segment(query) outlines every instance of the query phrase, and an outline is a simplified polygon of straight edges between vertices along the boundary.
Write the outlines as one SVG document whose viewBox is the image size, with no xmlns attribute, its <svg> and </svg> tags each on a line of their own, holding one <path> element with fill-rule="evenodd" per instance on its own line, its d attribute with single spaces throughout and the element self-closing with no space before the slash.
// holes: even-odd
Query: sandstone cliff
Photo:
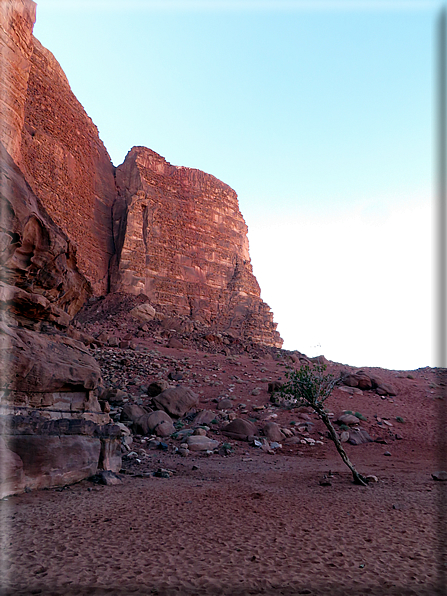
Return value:
<svg viewBox="0 0 447 596">
<path fill-rule="evenodd" d="M 1 4 L 0 43 L 3 70 L 2 93 L 6 100 L 1 106 L 3 119 L 0 129 L 0 140 L 20 169 L 42 207 L 69 240 L 71 255 L 76 250 L 76 269 L 88 282 L 74 303 L 64 292 L 72 306 L 62 309 L 71 316 L 79 309 L 89 292 L 101 297 L 111 291 L 146 295 L 167 314 L 189 316 L 210 326 L 250 341 L 273 346 L 282 346 L 270 308 L 260 299 L 260 289 L 252 271 L 248 247 L 247 227 L 239 210 L 236 193 L 224 183 L 198 170 L 172 166 L 152 150 L 140 147 L 133 148 L 116 173 L 96 128 L 72 92 L 66 77 L 54 56 L 32 36 L 36 4 L 31 0 L 5 0 Z M 27 231 L 35 224 L 28 223 Z"/>
<path fill-rule="evenodd" d="M 97 129 L 73 94 L 62 70 L 52 54 L 33 37 L 32 44 L 31 65 L 25 107 L 25 119 L 22 136 L 20 165 L 29 184 L 55 222 L 78 245 L 78 267 L 89 281 L 95 294 L 102 295 L 108 291 L 108 265 L 113 252 L 113 241 L 111 231 L 111 208 L 116 196 L 112 164 L 108 154 L 99 138 Z"/>
<path fill-rule="evenodd" d="M 78 247 L 78 268 L 90 283 L 96 295 L 107 293 L 109 260 L 114 251 L 111 229 L 111 208 L 116 196 L 112 164 L 95 126 L 72 92 L 66 77 L 54 56 L 32 36 L 37 6 L 32 0 L 3 0 L 0 4 L 0 103 L 0 141 L 14 160 L 20 167 L 32 189 L 54 221 Z"/>
<path fill-rule="evenodd" d="M 0 1 L 0 137 L 0 141 L 11 156 L 17 162 L 20 156 L 21 131 L 23 127 L 25 102 L 31 65 L 32 45 L 32 32 L 36 16 L 36 4 L 30 0 Z"/>
<path fill-rule="evenodd" d="M 116 171 L 116 179 L 119 195 L 113 210 L 114 235 L 116 250 L 111 269 L 111 290 L 120 292 L 143 293 L 170 313 L 190 316 L 215 327 L 219 330 L 232 331 L 250 341 L 281 347 L 282 341 L 277 331 L 270 308 L 260 299 L 260 288 L 253 274 L 250 260 L 246 224 L 239 210 L 236 192 L 214 177 L 199 170 L 173 166 L 155 152 L 143 147 L 134 147 Z"/>
</svg>

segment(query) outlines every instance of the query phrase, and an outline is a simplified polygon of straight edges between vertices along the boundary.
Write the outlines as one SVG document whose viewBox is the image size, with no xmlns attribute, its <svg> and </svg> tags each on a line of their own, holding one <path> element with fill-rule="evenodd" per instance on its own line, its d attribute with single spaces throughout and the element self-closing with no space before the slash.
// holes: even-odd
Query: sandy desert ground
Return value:
<svg viewBox="0 0 447 596">
<path fill-rule="evenodd" d="M 445 379 L 438 370 L 388 371 L 368 368 L 395 386 L 397 395 L 385 397 L 368 390 L 352 394 L 337 388 L 327 403 L 336 416 L 344 410 L 361 412 L 366 420 L 361 424 L 375 441 L 360 445 L 345 444 L 348 454 L 360 472 L 377 476 L 378 480 L 367 487 L 354 485 L 350 473 L 340 459 L 321 422 L 315 419 L 311 434 L 323 444 L 286 443 L 269 454 L 242 441 L 225 440 L 216 424 L 207 435 L 231 445 L 229 455 L 193 453 L 181 458 L 171 447 L 166 451 L 152 450 L 137 436 L 132 447 L 140 458 L 124 458 L 120 486 L 104 486 L 86 480 L 70 487 L 26 493 L 0 501 L 0 521 L 2 529 L 2 575 L 5 595 L 145 594 L 162 596 L 225 595 L 396 595 L 429 595 L 446 593 L 444 545 L 447 482 L 436 482 L 431 474 L 445 467 L 441 451 L 445 414 Z M 143 340 L 136 351 L 113 348 L 96 349 L 105 380 L 124 385 L 137 371 L 140 379 L 159 377 L 174 369 L 184 371 L 180 383 L 200 393 L 200 409 L 216 409 L 218 397 L 230 389 L 235 411 L 261 426 L 267 419 L 292 428 L 297 412 L 271 405 L 266 381 L 284 378 L 284 359 L 243 354 L 205 353 L 193 348 L 171 349 L 164 341 Z M 155 478 L 152 473 L 161 467 L 172 472 L 169 478 Z M 344 366 L 330 363 L 327 371 L 337 374 Z M 319 484 L 326 475 L 331 485 Z M 125 357 L 127 365 L 116 366 Z"/>
</svg>

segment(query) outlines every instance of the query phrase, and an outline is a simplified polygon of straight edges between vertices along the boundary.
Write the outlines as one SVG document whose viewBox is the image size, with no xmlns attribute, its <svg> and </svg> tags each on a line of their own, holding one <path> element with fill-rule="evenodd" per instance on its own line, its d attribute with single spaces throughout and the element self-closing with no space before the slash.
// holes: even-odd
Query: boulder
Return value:
<svg viewBox="0 0 447 596">
<path fill-rule="evenodd" d="M 351 425 L 358 424 L 360 423 L 360 419 L 354 415 L 350 414 L 343 414 L 337 419 L 337 423 L 340 424 Z"/>
<path fill-rule="evenodd" d="M 137 423 L 143 417 L 147 417 L 148 411 L 142 407 L 136 404 L 127 403 L 123 408 L 120 417 L 121 421 L 131 421 Z"/>
<path fill-rule="evenodd" d="M 163 422 L 170 424 L 172 424 L 172 420 L 170 416 L 164 411 L 158 410 L 147 415 L 146 419 L 146 423 L 150 431 L 155 430 L 158 425 Z"/>
<path fill-rule="evenodd" d="M 377 387 L 376 391 L 379 395 L 383 395 L 396 396 L 397 394 L 396 390 L 392 385 L 388 383 L 383 382 Z"/>
<path fill-rule="evenodd" d="M 278 424 L 274 422 L 268 422 L 263 428 L 263 434 L 269 441 L 280 442 L 284 440 L 284 436 Z"/>
<path fill-rule="evenodd" d="M 363 373 L 356 373 L 355 377 L 357 378 L 358 382 L 358 388 L 362 390 L 368 390 L 372 388 L 372 383 L 371 378 L 367 375 Z"/>
<path fill-rule="evenodd" d="M 373 440 L 367 432 L 366 430 L 362 429 L 358 429 L 354 430 L 350 429 L 349 432 L 349 437 L 348 442 L 353 445 L 358 445 L 373 442 Z"/>
<path fill-rule="evenodd" d="M 176 387 L 172 388 L 169 388 L 153 398 L 154 403 L 157 409 L 163 410 L 172 416 L 178 418 L 183 416 L 199 403 L 198 395 L 196 394 L 190 389 L 182 387 Z"/>
<path fill-rule="evenodd" d="M 172 420 L 168 414 L 164 411 L 161 410 L 150 413 L 144 419 L 140 419 L 139 424 L 145 428 L 147 428 L 147 434 L 151 433 L 155 433 L 158 437 L 166 437 L 171 435 L 175 432 L 175 428 Z"/>
<path fill-rule="evenodd" d="M 167 347 L 174 349 L 182 349 L 183 347 L 183 345 L 181 341 L 176 338 L 172 338 L 174 337 L 170 338 L 167 344 Z"/>
<path fill-rule="evenodd" d="M 164 380 L 159 380 L 151 383 L 148 388 L 147 392 L 148 396 L 153 397 L 157 396 L 158 395 L 162 392 L 169 387 L 169 385 L 168 381 Z"/>
<path fill-rule="evenodd" d="M 190 451 L 211 451 L 215 449 L 219 446 L 219 441 L 211 439 L 206 436 L 202 435 L 192 435 L 187 438 L 186 442 Z"/>
<path fill-rule="evenodd" d="M 176 430 L 172 422 L 163 421 L 158 424 L 154 430 L 154 433 L 158 436 L 163 438 L 166 437 L 170 436 L 175 433 Z"/>
<path fill-rule="evenodd" d="M 148 303 L 144 303 L 135 307 L 130 311 L 130 315 L 139 320 L 145 322 L 153 320 L 155 316 L 156 312 L 154 308 Z"/>
<path fill-rule="evenodd" d="M 212 411 L 208 410 L 202 410 L 194 419 L 194 425 L 207 425 L 211 423 L 212 423 L 212 421 L 216 419 L 216 413 Z"/>
<path fill-rule="evenodd" d="M 223 410 L 230 409 L 234 407 L 234 404 L 232 400 L 230 399 L 222 399 L 217 403 L 216 408 L 218 410 Z"/>
<path fill-rule="evenodd" d="M 342 383 L 347 386 L 352 387 L 358 387 L 358 379 L 355 375 L 351 374 L 346 374 L 342 379 Z"/>
<path fill-rule="evenodd" d="M 325 357 L 324 355 L 319 355 L 321 356 L 312 357 L 308 359 L 314 364 L 319 365 L 323 365 L 327 366 L 329 363 L 329 362 Z"/>
<path fill-rule="evenodd" d="M 126 393 L 120 389 L 108 389 L 101 395 L 101 399 L 107 401 L 113 405 L 121 405 L 124 403 L 124 399 L 127 398 L 127 393 Z"/>
<path fill-rule="evenodd" d="M 207 436 L 207 433 L 205 429 L 203 428 L 197 428 L 193 430 L 193 435 L 198 436 Z"/>
<path fill-rule="evenodd" d="M 237 418 L 232 421 L 222 429 L 222 433 L 227 436 L 234 439 L 246 441 L 249 437 L 258 435 L 257 429 L 255 425 L 249 421 L 242 419 Z"/>
</svg>

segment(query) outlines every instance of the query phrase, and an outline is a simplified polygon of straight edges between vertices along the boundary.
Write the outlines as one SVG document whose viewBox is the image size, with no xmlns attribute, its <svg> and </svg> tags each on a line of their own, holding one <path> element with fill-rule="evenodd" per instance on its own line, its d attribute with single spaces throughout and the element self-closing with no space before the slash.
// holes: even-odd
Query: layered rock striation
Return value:
<svg viewBox="0 0 447 596">
<path fill-rule="evenodd" d="M 253 274 L 250 259 L 246 224 L 240 212 L 236 193 L 230 187 L 214 177 L 199 170 L 171 165 L 162 157 L 146 147 L 134 147 L 116 171 L 116 182 L 119 194 L 113 209 L 113 228 L 116 251 L 111 264 L 111 290 L 137 294 L 143 293 L 170 313 L 189 316 L 213 326 L 218 330 L 230 331 L 254 342 L 281 347 L 282 343 L 270 309 L 260 298 L 260 288 Z"/>
</svg>

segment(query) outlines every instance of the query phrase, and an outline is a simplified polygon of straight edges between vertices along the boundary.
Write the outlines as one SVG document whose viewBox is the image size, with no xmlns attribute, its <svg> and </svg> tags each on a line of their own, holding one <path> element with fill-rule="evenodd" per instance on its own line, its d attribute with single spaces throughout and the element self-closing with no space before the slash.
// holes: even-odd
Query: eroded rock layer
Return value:
<svg viewBox="0 0 447 596">
<path fill-rule="evenodd" d="M 281 347 L 282 341 L 277 331 L 270 308 L 260 299 L 260 288 L 253 274 L 250 260 L 246 224 L 239 210 L 237 196 L 231 188 L 214 177 L 196 169 L 172 166 L 163 157 L 145 147 L 134 147 L 116 172 L 116 181 L 119 193 L 113 212 L 114 235 L 116 250 L 111 269 L 111 290 L 146 295 L 153 301 L 175 314 L 186 315 L 215 326 L 219 330 L 230 331 L 259 343 Z"/>
</svg>

